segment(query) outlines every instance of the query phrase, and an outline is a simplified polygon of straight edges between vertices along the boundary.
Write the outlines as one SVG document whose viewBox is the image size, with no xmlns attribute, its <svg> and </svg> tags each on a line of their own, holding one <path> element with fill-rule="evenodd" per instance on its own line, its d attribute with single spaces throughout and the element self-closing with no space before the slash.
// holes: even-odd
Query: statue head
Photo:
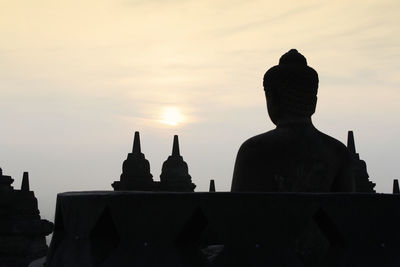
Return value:
<svg viewBox="0 0 400 267">
<path fill-rule="evenodd" d="M 280 119 L 284 118 L 310 118 L 315 111 L 317 99 L 318 81 L 318 75 L 316 71 L 307 65 L 306 58 L 295 49 L 292 49 L 280 58 L 279 65 L 273 67 L 268 70 L 264 76 L 263 84 L 267 101 L 268 113 L 273 123 L 277 124 Z"/>
</svg>

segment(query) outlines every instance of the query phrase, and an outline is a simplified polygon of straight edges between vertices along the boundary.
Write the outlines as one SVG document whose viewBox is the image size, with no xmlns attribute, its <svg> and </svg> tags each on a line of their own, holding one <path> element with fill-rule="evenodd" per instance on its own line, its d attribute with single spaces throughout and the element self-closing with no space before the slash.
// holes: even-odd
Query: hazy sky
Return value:
<svg viewBox="0 0 400 267">
<path fill-rule="evenodd" d="M 10 1 L 0 0 L 0 168 L 15 179 L 14 186 L 19 189 L 23 171 L 29 171 L 31 187 L 38 198 L 42 216 L 52 220 L 57 192 L 76 190 L 111 189 L 111 183 L 119 179 L 122 163 L 131 149 L 134 130 L 141 133 L 142 149 L 150 163 L 153 176 L 158 181 L 162 163 L 171 153 L 173 135 L 179 133 L 182 153 L 198 190 L 208 190 L 209 179 L 215 179 L 217 190 L 229 190 L 236 153 L 241 143 L 250 137 L 274 128 L 267 116 L 261 79 L 268 68 L 277 64 L 280 56 L 292 48 L 296 48 L 307 57 L 309 65 L 316 69 L 320 78 L 317 111 L 313 118 L 316 128 L 346 143 L 347 130 L 354 130 L 357 150 L 368 165 L 368 171 L 379 192 L 391 192 L 392 179 L 400 177 L 399 157 L 400 145 L 400 75 L 400 1 L 288 1 L 214 0 L 192 1 L 166 0 L 88 0 Z"/>
</svg>

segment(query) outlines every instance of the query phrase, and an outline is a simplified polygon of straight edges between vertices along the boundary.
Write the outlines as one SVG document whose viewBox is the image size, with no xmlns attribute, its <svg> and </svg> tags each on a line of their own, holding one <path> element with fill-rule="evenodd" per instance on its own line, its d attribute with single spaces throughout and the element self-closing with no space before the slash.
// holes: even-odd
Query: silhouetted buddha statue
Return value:
<svg viewBox="0 0 400 267">
<path fill-rule="evenodd" d="M 317 130 L 312 123 L 311 117 L 315 110 L 317 100 L 318 78 L 317 72 L 307 65 L 306 58 L 294 49 L 292 49 L 281 57 L 278 65 L 273 67 L 266 72 L 263 83 L 267 102 L 268 115 L 276 126 L 275 129 L 248 139 L 240 148 L 236 159 L 231 190 L 236 191 L 293 192 L 343 192 L 354 191 L 354 181 L 350 155 L 346 147 L 339 141 Z"/>
</svg>

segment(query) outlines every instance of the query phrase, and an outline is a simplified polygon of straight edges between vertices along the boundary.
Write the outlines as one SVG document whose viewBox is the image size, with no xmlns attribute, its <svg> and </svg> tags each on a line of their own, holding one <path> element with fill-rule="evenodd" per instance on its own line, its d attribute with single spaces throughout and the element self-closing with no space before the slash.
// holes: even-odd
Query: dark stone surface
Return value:
<svg viewBox="0 0 400 267">
<path fill-rule="evenodd" d="M 350 192 L 355 190 L 354 175 L 352 165 L 352 158 L 347 149 L 341 142 L 317 130 L 312 123 L 311 117 L 315 110 L 317 100 L 318 80 L 318 75 L 315 70 L 308 66 L 304 56 L 293 49 L 281 57 L 278 65 L 268 70 L 264 77 L 264 88 L 267 101 L 268 113 L 273 123 L 277 126 L 274 130 L 252 137 L 242 144 L 237 155 L 234 171 L 231 190 L 235 191 L 250 192 Z"/>
<path fill-rule="evenodd" d="M 47 255 L 47 248 L 45 237 L 52 232 L 53 224 L 46 220 L 40 218 L 37 202 L 33 192 L 29 188 L 29 177 L 27 172 L 24 172 L 21 190 L 14 190 L 11 185 L 13 179 L 9 176 L 4 176 L 0 170 L 0 185 L 1 189 L 0 194 L 0 266 L 9 267 L 24 267 L 34 260 Z"/>
<path fill-rule="evenodd" d="M 150 171 L 150 165 L 141 151 L 139 132 L 135 132 L 134 143 L 132 153 L 128 153 L 128 157 L 123 164 L 123 172 L 121 175 L 120 181 L 115 181 L 112 185 L 115 191 L 161 191 L 184 192 L 193 192 L 196 185 L 192 182 L 191 177 L 188 172 L 188 166 L 180 154 L 178 136 L 174 136 L 172 155 L 163 163 L 162 170 L 160 177 L 160 182 L 156 181 L 153 181 Z"/>
<path fill-rule="evenodd" d="M 400 232 L 397 228 L 400 224 L 400 195 L 356 193 L 348 194 L 342 193 L 188 193 L 136 192 L 102 192 L 76 192 L 59 194 L 57 198 L 55 229 L 48 256 L 48 266 L 66 267 L 75 266 L 240 266 L 347 266 L 351 267 L 386 266 L 400 266 Z"/>
</svg>

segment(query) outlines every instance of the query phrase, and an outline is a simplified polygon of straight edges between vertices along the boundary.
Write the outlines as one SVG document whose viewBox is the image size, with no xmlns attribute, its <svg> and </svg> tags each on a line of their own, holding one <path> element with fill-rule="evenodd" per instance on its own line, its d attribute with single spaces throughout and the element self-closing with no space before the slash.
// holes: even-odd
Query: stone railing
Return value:
<svg viewBox="0 0 400 267">
<path fill-rule="evenodd" d="M 400 195 L 378 194 L 316 194 L 294 193 L 182 193 L 108 192 L 75 192 L 58 194 L 55 227 L 46 266 L 248 266 L 400 266 Z"/>
</svg>

